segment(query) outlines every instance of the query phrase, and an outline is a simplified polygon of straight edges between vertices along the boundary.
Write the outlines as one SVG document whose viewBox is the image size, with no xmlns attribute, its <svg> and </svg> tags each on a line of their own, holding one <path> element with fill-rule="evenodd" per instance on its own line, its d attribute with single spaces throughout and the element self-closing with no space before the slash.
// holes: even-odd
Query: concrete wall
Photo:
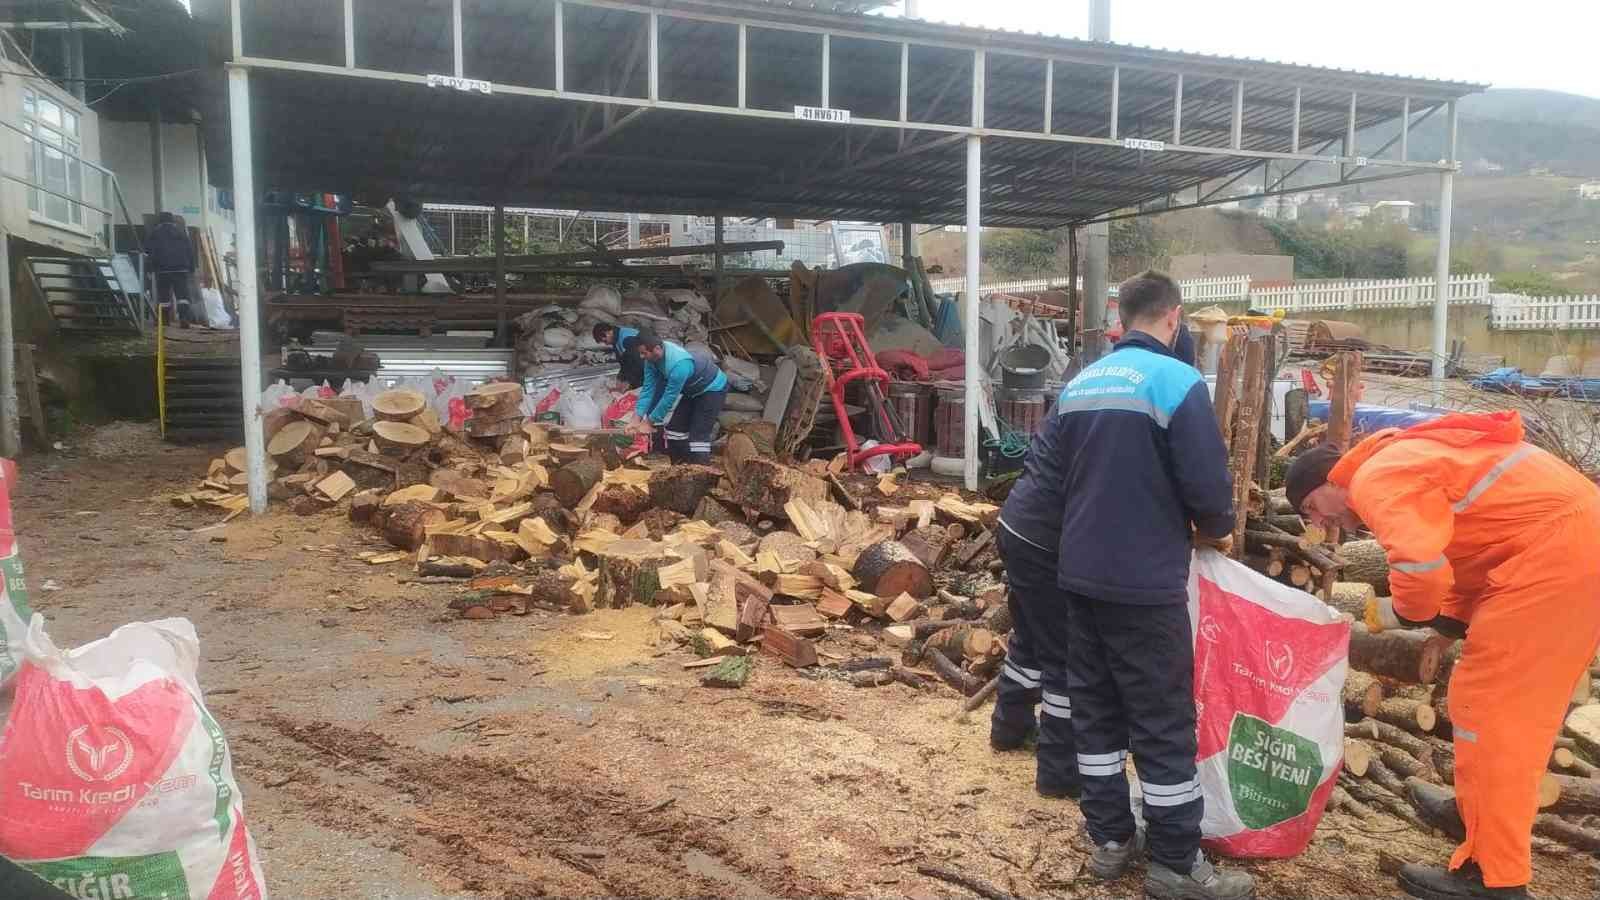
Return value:
<svg viewBox="0 0 1600 900">
<path fill-rule="evenodd" d="M 221 256 L 233 247 L 233 211 L 220 208 L 217 188 L 207 185 L 207 176 L 200 150 L 200 133 L 197 125 L 165 123 L 161 126 L 163 171 L 162 208 L 157 210 L 154 195 L 154 168 L 152 164 L 151 122 L 147 121 L 108 121 L 101 122 L 104 164 L 115 171 L 131 216 L 138 224 L 164 210 L 181 215 L 190 227 L 209 226 L 212 240 Z"/>
<path fill-rule="evenodd" d="M 1212 253 L 1208 254 L 1185 254 L 1172 257 L 1167 273 L 1178 280 L 1227 276 L 1249 275 L 1255 283 L 1294 281 L 1293 269 L 1294 261 L 1292 256 L 1269 254 Z"/>
<path fill-rule="evenodd" d="M 1489 355 L 1504 357 L 1506 365 L 1518 367 L 1535 376 L 1543 371 L 1550 357 L 1560 355 L 1575 356 L 1580 364 L 1587 360 L 1600 360 L 1600 329 L 1550 330 L 1497 330 L 1490 327 L 1490 307 L 1486 305 L 1451 306 L 1448 316 L 1447 339 L 1464 339 L 1468 356 Z M 1316 314 L 1292 314 L 1290 318 L 1305 319 L 1323 318 L 1354 323 L 1362 327 L 1364 338 L 1370 342 L 1404 350 L 1428 351 L 1432 344 L 1432 308 L 1417 307 L 1356 310 L 1339 310 Z M 1242 311 L 1243 304 L 1227 304 L 1228 311 Z"/>
</svg>

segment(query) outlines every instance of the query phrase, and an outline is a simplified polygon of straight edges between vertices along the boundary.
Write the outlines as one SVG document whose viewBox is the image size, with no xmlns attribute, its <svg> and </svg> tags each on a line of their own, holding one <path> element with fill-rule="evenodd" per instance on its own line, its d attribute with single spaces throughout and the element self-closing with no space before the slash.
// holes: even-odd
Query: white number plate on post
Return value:
<svg viewBox="0 0 1600 900">
<path fill-rule="evenodd" d="M 804 106 L 794 106 L 794 117 L 799 120 L 837 124 L 850 124 L 850 110 Z"/>
<path fill-rule="evenodd" d="M 460 91 L 477 92 L 489 95 L 492 91 L 491 82 L 484 80 L 464 78 L 439 74 L 427 74 L 427 87 L 449 87 Z"/>
<path fill-rule="evenodd" d="M 1132 138 L 1124 138 L 1122 143 L 1125 148 L 1139 150 L 1158 152 L 1164 152 L 1165 148 L 1165 144 L 1163 141 Z"/>
</svg>

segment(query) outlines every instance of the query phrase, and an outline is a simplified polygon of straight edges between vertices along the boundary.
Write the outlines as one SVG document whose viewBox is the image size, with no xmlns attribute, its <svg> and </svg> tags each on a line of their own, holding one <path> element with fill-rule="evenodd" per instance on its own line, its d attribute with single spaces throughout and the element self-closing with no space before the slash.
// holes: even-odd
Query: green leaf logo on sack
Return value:
<svg viewBox="0 0 1600 900">
<path fill-rule="evenodd" d="M 1323 765 L 1317 746 L 1312 742 L 1288 730 L 1276 728 L 1253 716 L 1241 713 L 1234 717 L 1228 748 L 1228 767 L 1229 785 L 1239 817 L 1248 828 L 1265 828 L 1300 814 L 1306 810 L 1322 773 Z"/>
</svg>

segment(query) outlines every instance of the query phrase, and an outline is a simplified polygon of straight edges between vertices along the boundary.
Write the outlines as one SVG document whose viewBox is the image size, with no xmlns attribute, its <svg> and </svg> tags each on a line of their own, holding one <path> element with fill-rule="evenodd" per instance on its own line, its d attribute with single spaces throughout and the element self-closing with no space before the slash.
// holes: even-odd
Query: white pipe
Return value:
<svg viewBox="0 0 1600 900">
<path fill-rule="evenodd" d="M 267 508 L 267 477 L 265 445 L 258 405 L 262 390 L 261 341 L 259 325 L 253 161 L 248 69 L 233 66 L 228 71 L 230 129 L 233 189 L 235 209 L 235 248 L 238 271 L 238 302 L 244 427 L 249 503 L 252 513 L 263 514 Z"/>
<path fill-rule="evenodd" d="M 979 409 L 982 401 L 982 384 L 980 336 L 981 318 L 979 294 L 981 226 L 981 138 L 972 134 L 967 139 L 966 216 L 964 319 L 965 366 L 964 437 L 964 479 L 967 490 L 978 490 L 978 475 Z"/>
<path fill-rule="evenodd" d="M 1444 398 L 1444 382 L 1447 357 L 1448 305 L 1451 217 L 1453 197 L 1453 172 L 1447 171 L 1440 174 L 1439 234 L 1435 273 L 1436 283 L 1436 297 L 1433 312 L 1432 353 L 1432 391 L 1435 404 L 1442 405 Z"/>
<path fill-rule="evenodd" d="M 20 421 L 16 383 L 16 355 L 14 339 L 12 308 L 11 273 L 9 255 L 9 233 L 0 227 L 0 455 L 14 459 L 20 452 Z"/>
</svg>

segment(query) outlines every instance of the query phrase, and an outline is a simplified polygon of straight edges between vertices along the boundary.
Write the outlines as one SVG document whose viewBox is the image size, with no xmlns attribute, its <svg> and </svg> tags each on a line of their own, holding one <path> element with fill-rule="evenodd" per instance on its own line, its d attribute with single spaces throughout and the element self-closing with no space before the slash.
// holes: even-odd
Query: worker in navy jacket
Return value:
<svg viewBox="0 0 1600 900">
<path fill-rule="evenodd" d="M 602 323 L 595 324 L 592 333 L 594 340 L 601 345 L 610 347 L 620 365 L 619 378 L 631 388 L 638 389 L 643 385 L 643 365 L 637 349 L 639 329 L 625 326 Z"/>
<path fill-rule="evenodd" d="M 1186 588 L 1194 539 L 1219 545 L 1229 540 L 1235 523 L 1227 456 L 1203 377 L 1173 353 L 1182 313 L 1180 287 L 1164 273 L 1146 272 L 1121 285 L 1118 304 L 1128 331 L 1109 355 L 1084 369 L 1064 390 L 1054 418 L 1055 454 L 1062 472 L 1062 506 L 1057 583 L 1066 598 L 1068 643 L 1065 652 L 1073 736 L 1082 791 L 1080 804 L 1094 848 L 1088 868 L 1099 879 L 1122 877 L 1149 848 L 1145 890 L 1150 897 L 1239 900 L 1254 895 L 1249 874 L 1219 871 L 1199 850 L 1203 803 L 1196 768 L 1196 713 L 1193 694 L 1193 654 Z M 1139 778 L 1146 829 L 1136 829 L 1125 766 L 1131 751 Z"/>
<path fill-rule="evenodd" d="M 632 429 L 647 434 L 664 425 L 668 454 L 674 463 L 689 462 L 708 464 L 711 458 L 711 441 L 726 397 L 728 380 L 708 350 L 698 348 L 691 351 L 673 342 L 663 340 L 651 331 L 643 330 L 637 337 L 637 349 L 643 364 L 643 384 L 635 411 L 641 420 Z"/>
<path fill-rule="evenodd" d="M 1023 748 L 1031 734 L 1037 733 L 1037 793 L 1050 798 L 1077 797 L 1080 789 L 1073 738 L 1070 697 L 1066 672 L 1068 601 L 1057 583 L 1058 555 L 1064 499 L 1062 462 L 1056 448 L 1062 419 L 1054 415 L 1043 424 L 1033 438 L 1020 475 L 1009 491 L 1000 515 L 997 541 L 1008 581 L 1007 601 L 1013 625 L 998 683 L 995 708 L 991 718 L 990 745 L 1000 752 Z M 1187 327 L 1180 324 L 1173 352 L 1185 364 L 1194 365 L 1195 345 Z"/>
</svg>

